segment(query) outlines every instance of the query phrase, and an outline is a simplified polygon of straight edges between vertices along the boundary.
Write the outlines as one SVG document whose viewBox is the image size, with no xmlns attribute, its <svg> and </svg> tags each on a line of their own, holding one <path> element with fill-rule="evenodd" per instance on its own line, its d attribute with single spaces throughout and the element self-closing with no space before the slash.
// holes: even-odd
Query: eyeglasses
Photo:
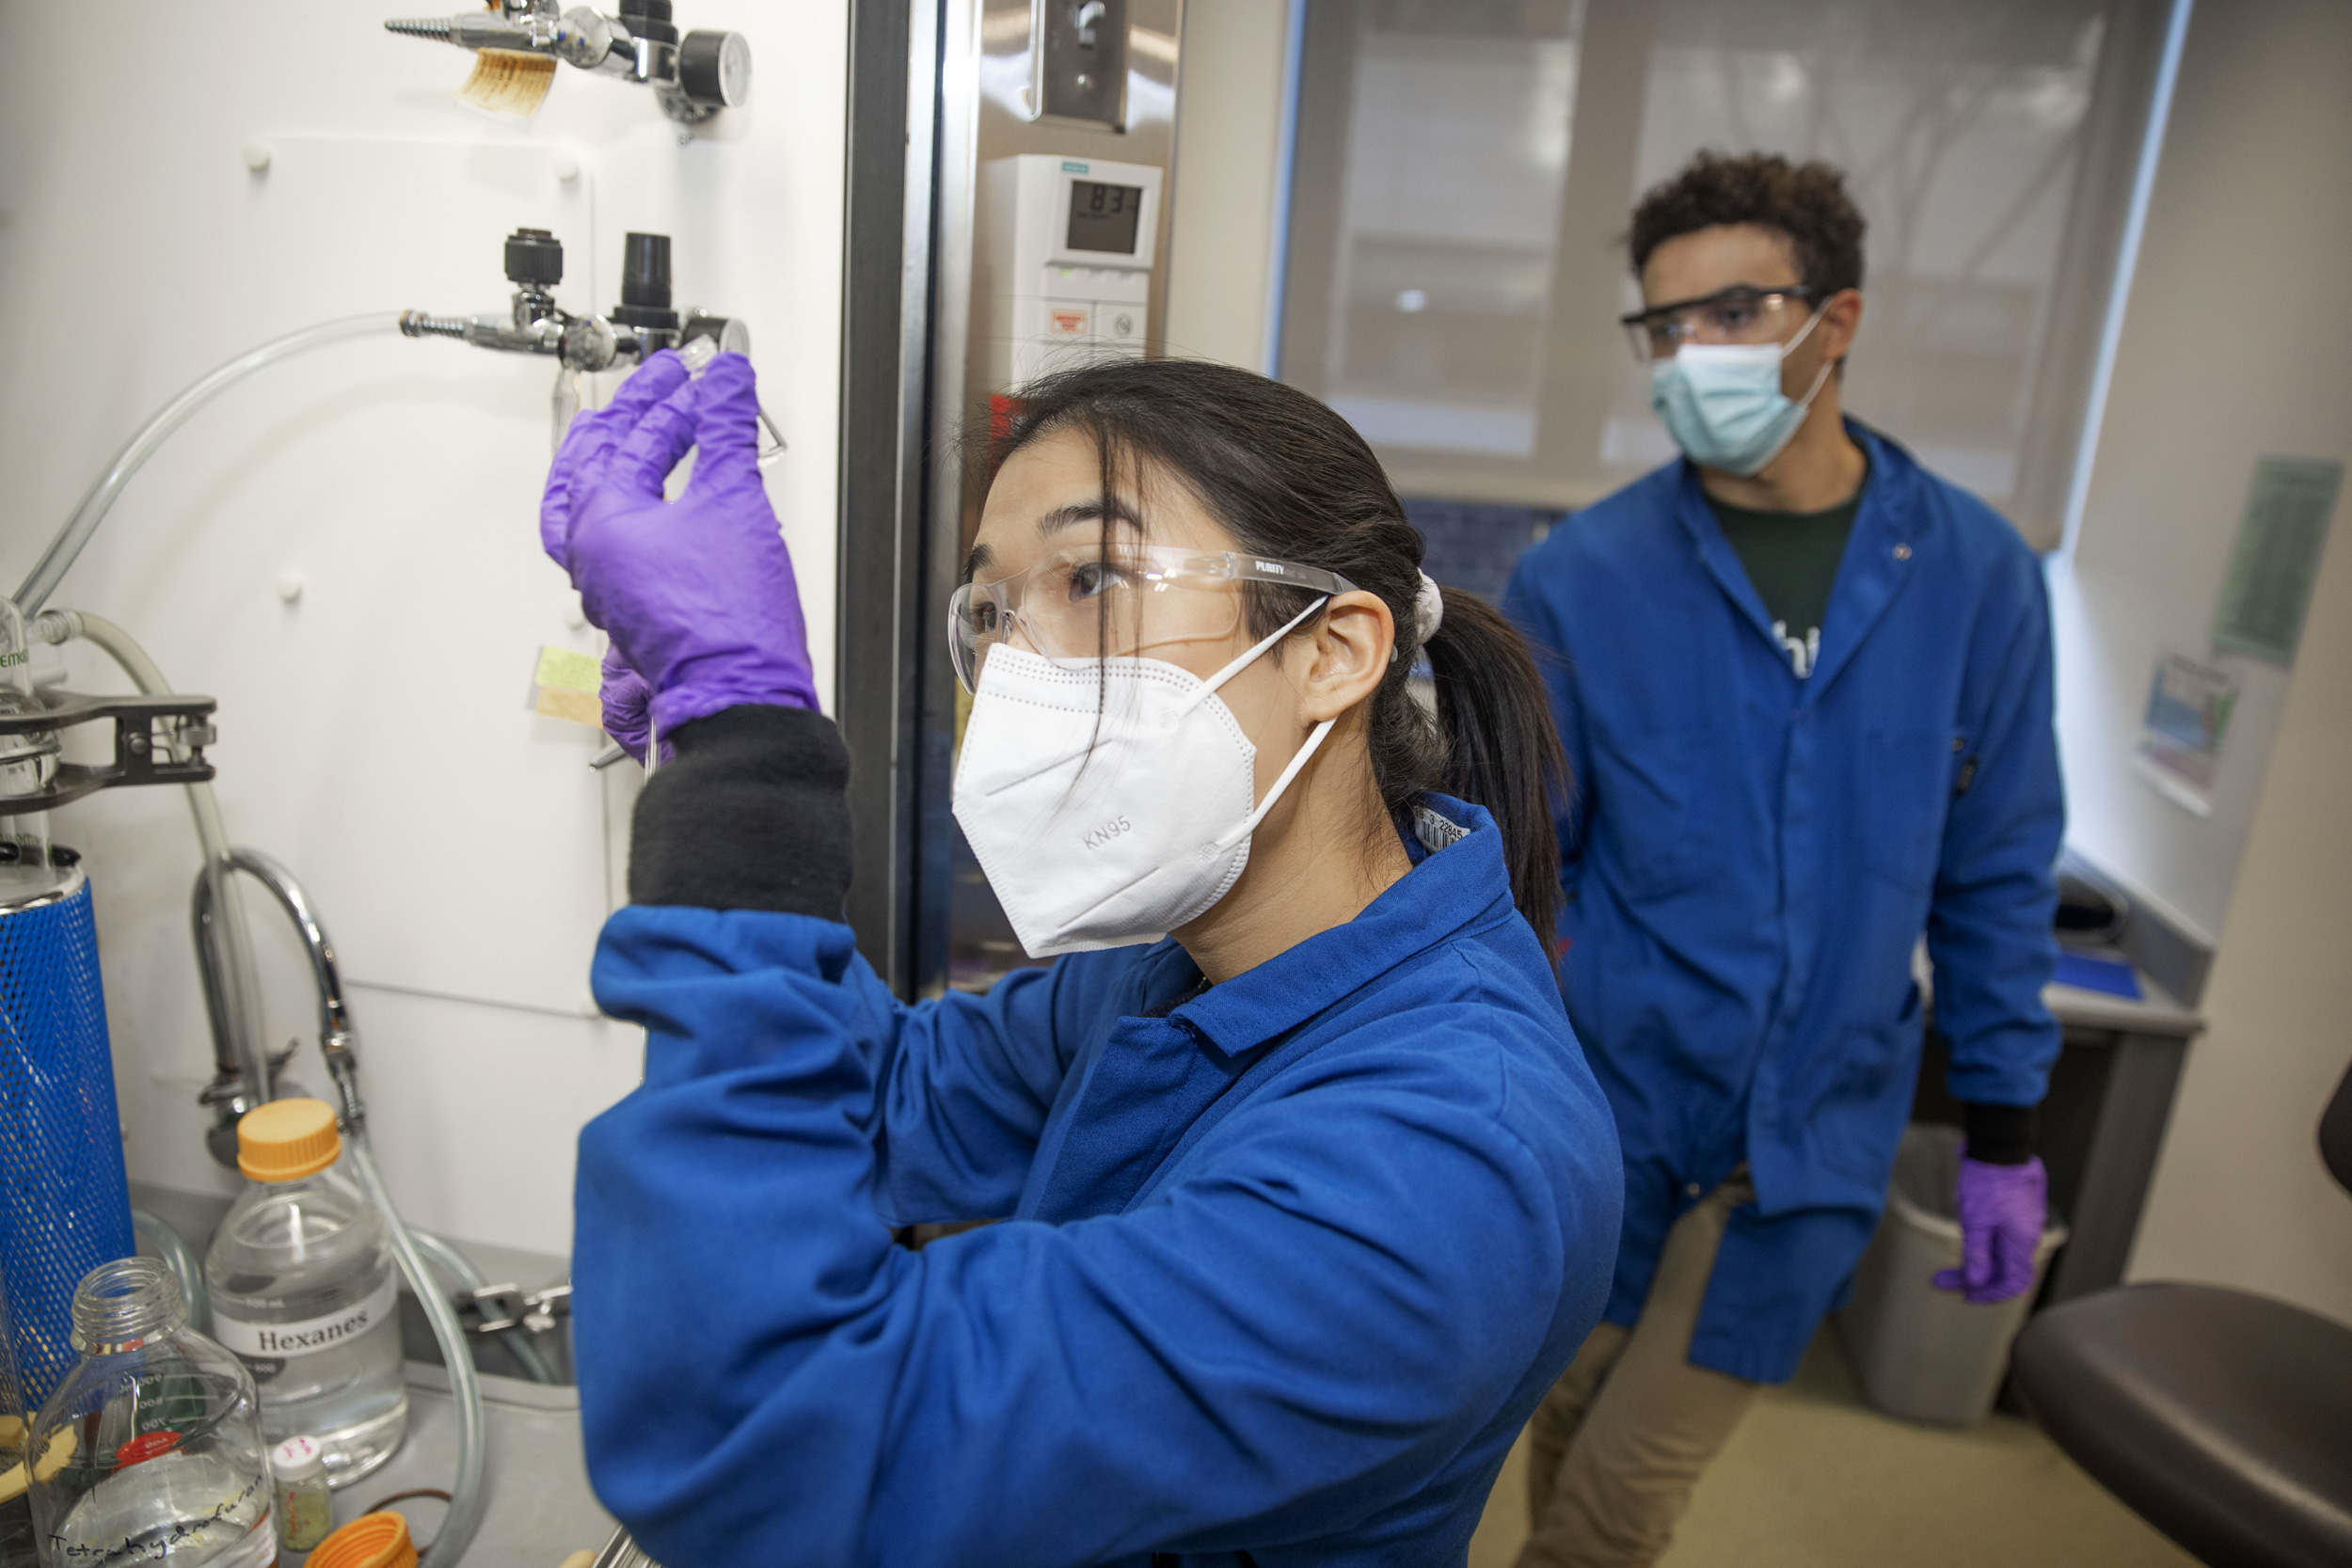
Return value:
<svg viewBox="0 0 2352 1568">
<path fill-rule="evenodd" d="M 1701 297 L 1653 307 L 1620 317 L 1640 363 L 1670 358 L 1685 344 L 1754 344 L 1783 341 L 1803 320 L 1803 305 L 1820 297 L 1820 291 L 1807 285 L 1768 290 L 1742 283 Z"/>
<path fill-rule="evenodd" d="M 1071 665 L 1104 657 L 1125 657 L 1178 643 L 1223 639 L 1239 625 L 1245 581 L 1279 584 L 1327 595 L 1350 591 L 1355 585 L 1330 571 L 1242 554 L 1114 543 L 1070 547 L 1055 552 L 1023 572 L 992 582 L 961 584 L 951 596 L 947 631 L 957 676 L 967 690 L 976 689 L 986 655 L 997 644 L 1016 641 L 1057 663 Z"/>
</svg>

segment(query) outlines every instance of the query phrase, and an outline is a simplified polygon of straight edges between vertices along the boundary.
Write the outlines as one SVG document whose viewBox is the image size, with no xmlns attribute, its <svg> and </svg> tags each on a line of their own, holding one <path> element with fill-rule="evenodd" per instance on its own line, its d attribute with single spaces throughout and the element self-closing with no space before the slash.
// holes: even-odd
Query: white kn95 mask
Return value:
<svg viewBox="0 0 2352 1568">
<path fill-rule="evenodd" d="M 1253 802 L 1255 748 L 1216 690 L 1323 607 L 1322 599 L 1206 680 L 1166 661 L 1132 656 L 1060 663 L 1009 643 L 992 648 L 980 672 L 954 782 L 953 812 L 1024 948 L 1033 958 L 1152 942 L 1200 916 L 1228 892 L 1247 865 L 1251 833 L 1323 742 L 1336 721 L 1319 723 L 1261 801 Z"/>
</svg>

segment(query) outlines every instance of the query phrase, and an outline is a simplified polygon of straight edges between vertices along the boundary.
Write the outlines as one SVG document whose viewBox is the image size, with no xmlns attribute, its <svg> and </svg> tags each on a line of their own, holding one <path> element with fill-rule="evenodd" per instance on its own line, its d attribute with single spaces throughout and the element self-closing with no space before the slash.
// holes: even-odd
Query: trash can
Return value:
<svg viewBox="0 0 2352 1568">
<path fill-rule="evenodd" d="M 1957 1128 L 1915 1123 L 1906 1130 L 1898 1151 L 1883 1218 L 1856 1273 L 1852 1298 L 1836 1319 L 1869 1401 L 1882 1411 L 1915 1421 L 1954 1426 L 1974 1425 L 1990 1413 L 2008 1366 L 2010 1346 L 2030 1309 L 2051 1256 L 2067 1238 L 2066 1227 L 2053 1212 L 2037 1248 L 2033 1287 L 2011 1301 L 1970 1306 L 1958 1291 L 1938 1290 L 1931 1281 L 1938 1271 L 1963 1263 L 1962 1231 L 1955 1214 L 1955 1189 L 1963 1139 Z"/>
</svg>

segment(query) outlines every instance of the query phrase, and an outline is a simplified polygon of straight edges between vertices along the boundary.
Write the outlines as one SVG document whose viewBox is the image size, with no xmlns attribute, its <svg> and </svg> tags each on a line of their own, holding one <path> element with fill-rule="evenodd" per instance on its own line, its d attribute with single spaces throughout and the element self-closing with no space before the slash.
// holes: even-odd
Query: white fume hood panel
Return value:
<svg viewBox="0 0 2352 1568">
<path fill-rule="evenodd" d="M 584 958 L 606 909 L 601 788 L 585 764 L 602 743 L 594 731 L 531 715 L 522 707 L 536 647 L 545 642 L 594 651 L 592 633 L 568 627 L 569 586 L 539 549 L 535 515 L 548 453 L 551 364 L 389 334 L 314 351 L 234 390 L 202 415 L 142 474 L 91 552 L 120 610 L 177 685 L 220 697 L 217 789 L 232 833 L 294 865 L 320 904 L 353 981 L 577 1013 L 585 1006 Z M 548 148 L 286 136 L 230 236 L 181 258 L 181 276 L 246 339 L 370 308 L 495 309 L 506 290 L 497 263 L 502 235 L 521 222 L 578 237 L 567 250 L 588 260 L 594 174 L 559 181 Z M 276 579 L 298 574 L 301 597 L 282 603 Z M 81 602 L 70 577 L 59 602 Z"/>
<path fill-rule="evenodd" d="M 419 1225 L 551 1253 L 567 1248 L 571 1151 L 580 1122 L 636 1081 L 638 1032 L 584 1014 L 595 932 L 619 889 L 632 768 L 588 771 L 601 738 L 525 710 L 538 646 L 597 647 L 537 537 L 538 499 L 549 454 L 550 362 L 386 334 L 330 345 L 275 366 L 205 407 L 143 470 L 53 600 L 122 622 L 180 688 L 218 698 L 217 789 L 231 837 L 286 863 L 317 899 L 354 988 L 388 1180 Z M 356 311 L 502 312 L 501 239 L 519 224 L 551 229 L 565 244 L 564 305 L 610 309 L 627 229 L 670 233 L 678 303 L 728 310 L 750 324 L 765 404 L 791 448 L 766 478 L 795 554 L 821 691 L 831 687 L 845 32 L 837 11 L 703 0 L 696 20 L 749 32 L 762 65 L 755 101 L 684 140 L 639 92 L 584 77 L 563 80 L 531 126 L 487 119 L 453 102 L 465 57 L 379 34 L 375 16 L 259 0 L 235 12 L 160 13 L 120 53 L 103 103 L 55 69 L 67 13 L 25 12 L 19 54 L 0 65 L 1 324 L 13 348 L 0 371 L 0 462 L 13 524 L 0 534 L 0 568 L 12 587 L 123 437 L 184 386 L 267 338 Z M 193 1091 L 211 1067 L 187 919 L 198 850 L 177 791 L 113 791 L 64 812 L 59 835 L 89 854 L 132 1177 L 191 1189 L 214 1184 Z M 304 1040 L 294 1076 L 320 1087 L 308 986 L 256 894 L 272 1041 Z M 76 648 L 75 682 L 119 690 L 116 673 Z"/>
<path fill-rule="evenodd" d="M 288 861 L 320 901 L 356 983 L 581 1015 L 589 1009 L 585 962 L 609 905 L 606 783 L 585 766 L 605 743 L 596 730 L 530 714 L 523 705 L 540 645 L 601 651 L 537 535 L 537 508 L 549 453 L 553 361 L 388 334 L 316 350 L 230 392 L 154 460 L 95 545 L 87 566 L 145 601 L 129 618 L 177 684 L 221 697 L 218 789 L 234 833 Z M 237 352 L 219 322 L 252 339 L 365 309 L 467 313 L 504 308 L 500 244 L 519 224 L 548 229 L 565 244 L 561 299 L 580 311 L 611 308 L 628 229 L 671 234 L 678 302 L 711 306 L 755 291 L 760 247 L 701 220 L 741 150 L 721 143 L 681 148 L 665 125 L 654 124 L 591 156 L 546 144 L 278 136 L 229 241 L 183 257 L 184 286 L 221 306 L 205 361 Z M 819 611 L 833 517 L 802 505 L 795 517 L 810 611 Z M 587 392 L 593 406 L 619 385 L 616 373 Z M 299 598 L 284 603 L 279 578 L 299 581 Z M 806 437 L 782 462 L 805 462 Z M 80 603 L 71 578 L 58 602 Z"/>
</svg>

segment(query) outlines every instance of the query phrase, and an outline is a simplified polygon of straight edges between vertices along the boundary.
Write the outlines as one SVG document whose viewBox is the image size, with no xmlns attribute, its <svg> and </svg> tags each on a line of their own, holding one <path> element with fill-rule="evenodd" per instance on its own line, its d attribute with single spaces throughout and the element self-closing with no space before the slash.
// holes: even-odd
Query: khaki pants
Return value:
<svg viewBox="0 0 2352 1568">
<path fill-rule="evenodd" d="M 1632 1329 L 1604 1323 L 1595 1329 L 1540 1406 L 1531 1425 L 1528 1490 L 1533 1532 L 1518 1561 L 1519 1568 L 1641 1568 L 1661 1557 L 1701 1474 L 1735 1429 L 1754 1396 L 1757 1385 L 1689 1363 L 1689 1343 L 1730 1212 L 1756 1196 L 1744 1167 L 1677 1220 L 1667 1235 L 1647 1300 Z"/>
</svg>

